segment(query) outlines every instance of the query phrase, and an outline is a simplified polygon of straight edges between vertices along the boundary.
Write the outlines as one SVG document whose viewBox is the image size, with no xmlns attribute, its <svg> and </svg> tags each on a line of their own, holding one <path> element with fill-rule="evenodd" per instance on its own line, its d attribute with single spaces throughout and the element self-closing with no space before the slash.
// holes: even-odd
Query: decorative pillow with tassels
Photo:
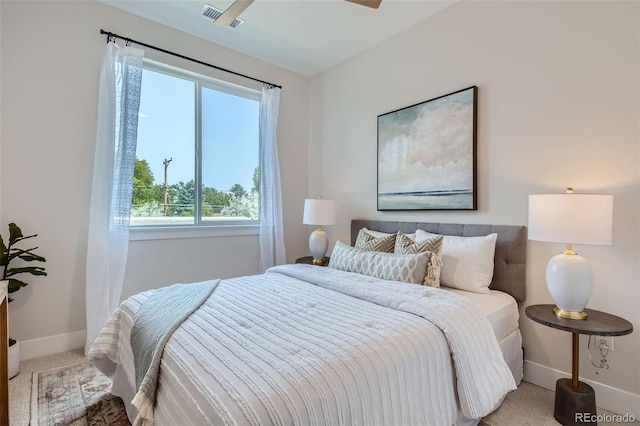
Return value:
<svg viewBox="0 0 640 426">
<path fill-rule="evenodd" d="M 395 240 L 394 253 L 399 254 L 408 254 L 428 252 L 430 255 L 423 284 L 432 287 L 440 287 L 440 274 L 442 263 L 441 257 L 443 242 L 443 236 L 438 235 L 423 239 L 418 241 L 405 234 L 398 232 Z"/>
</svg>

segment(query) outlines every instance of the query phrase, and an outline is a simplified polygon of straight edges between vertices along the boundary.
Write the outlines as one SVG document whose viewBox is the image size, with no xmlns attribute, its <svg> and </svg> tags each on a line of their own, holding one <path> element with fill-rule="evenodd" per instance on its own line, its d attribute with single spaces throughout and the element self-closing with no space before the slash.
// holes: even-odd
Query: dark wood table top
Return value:
<svg viewBox="0 0 640 426">
<path fill-rule="evenodd" d="M 534 321 L 546 326 L 569 332 L 588 335 L 617 336 L 629 334 L 633 331 L 633 325 L 628 321 L 620 317 L 596 310 L 588 309 L 584 310 L 588 316 L 586 320 L 567 319 L 556 316 L 553 312 L 554 304 L 541 304 L 539 305 L 531 305 L 526 308 L 526 315 Z"/>
<path fill-rule="evenodd" d="M 297 258 L 295 262 L 297 264 L 314 264 L 313 261 L 313 256 L 305 256 L 303 257 Z M 318 266 L 327 266 L 329 263 L 330 257 L 325 257 L 323 260 L 322 264 Z"/>
</svg>

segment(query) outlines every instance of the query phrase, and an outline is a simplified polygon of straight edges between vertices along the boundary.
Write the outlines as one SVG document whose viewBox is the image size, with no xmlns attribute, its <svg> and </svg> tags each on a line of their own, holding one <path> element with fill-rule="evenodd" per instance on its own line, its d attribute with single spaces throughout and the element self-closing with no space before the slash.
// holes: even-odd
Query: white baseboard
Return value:
<svg viewBox="0 0 640 426">
<path fill-rule="evenodd" d="M 86 336 L 86 331 L 78 331 L 35 339 L 20 341 L 20 359 L 21 361 L 42 356 L 45 356 L 68 351 L 84 347 Z"/>
<path fill-rule="evenodd" d="M 632 415 L 637 419 L 640 419 L 640 395 L 629 392 L 587 379 L 580 378 L 580 380 L 592 386 L 596 395 L 596 403 L 598 407 L 602 408 L 621 415 L 627 414 Z M 524 365 L 524 380 L 530 383 L 555 391 L 555 384 L 558 379 L 572 377 L 569 373 L 553 369 L 549 367 L 529 361 L 525 360 Z"/>
</svg>

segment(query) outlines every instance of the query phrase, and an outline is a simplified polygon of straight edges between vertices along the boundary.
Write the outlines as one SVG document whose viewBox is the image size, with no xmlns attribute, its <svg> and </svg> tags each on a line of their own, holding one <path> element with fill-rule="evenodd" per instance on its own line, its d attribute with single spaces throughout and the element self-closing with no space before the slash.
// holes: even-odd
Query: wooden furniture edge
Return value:
<svg viewBox="0 0 640 426">
<path fill-rule="evenodd" d="M 8 384 L 9 380 L 8 375 L 8 287 L 7 281 L 1 281 L 0 292 L 0 365 L 0 425 L 9 425 L 9 403 Z"/>
</svg>

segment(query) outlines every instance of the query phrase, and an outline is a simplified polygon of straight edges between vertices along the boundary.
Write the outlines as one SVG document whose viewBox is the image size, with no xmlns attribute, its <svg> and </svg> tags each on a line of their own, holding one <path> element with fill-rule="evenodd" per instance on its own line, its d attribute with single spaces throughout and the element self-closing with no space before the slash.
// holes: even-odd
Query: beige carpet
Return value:
<svg viewBox="0 0 640 426">
<path fill-rule="evenodd" d="M 560 424 L 553 419 L 554 392 L 523 381 L 517 390 L 509 394 L 499 409 L 484 419 L 481 424 L 489 426 L 556 426 Z M 65 365 L 75 364 L 86 360 L 81 349 L 78 350 L 25 361 L 21 363 L 19 375 L 10 380 L 9 388 L 10 402 L 10 425 L 15 426 L 28 426 L 30 422 L 30 411 L 33 373 Z M 613 414 L 604 410 L 598 409 L 598 414 Z M 617 424 L 601 422 L 600 426 L 607 426 Z M 624 423 L 628 425 L 640 425 L 640 421 L 633 423 Z"/>
</svg>

